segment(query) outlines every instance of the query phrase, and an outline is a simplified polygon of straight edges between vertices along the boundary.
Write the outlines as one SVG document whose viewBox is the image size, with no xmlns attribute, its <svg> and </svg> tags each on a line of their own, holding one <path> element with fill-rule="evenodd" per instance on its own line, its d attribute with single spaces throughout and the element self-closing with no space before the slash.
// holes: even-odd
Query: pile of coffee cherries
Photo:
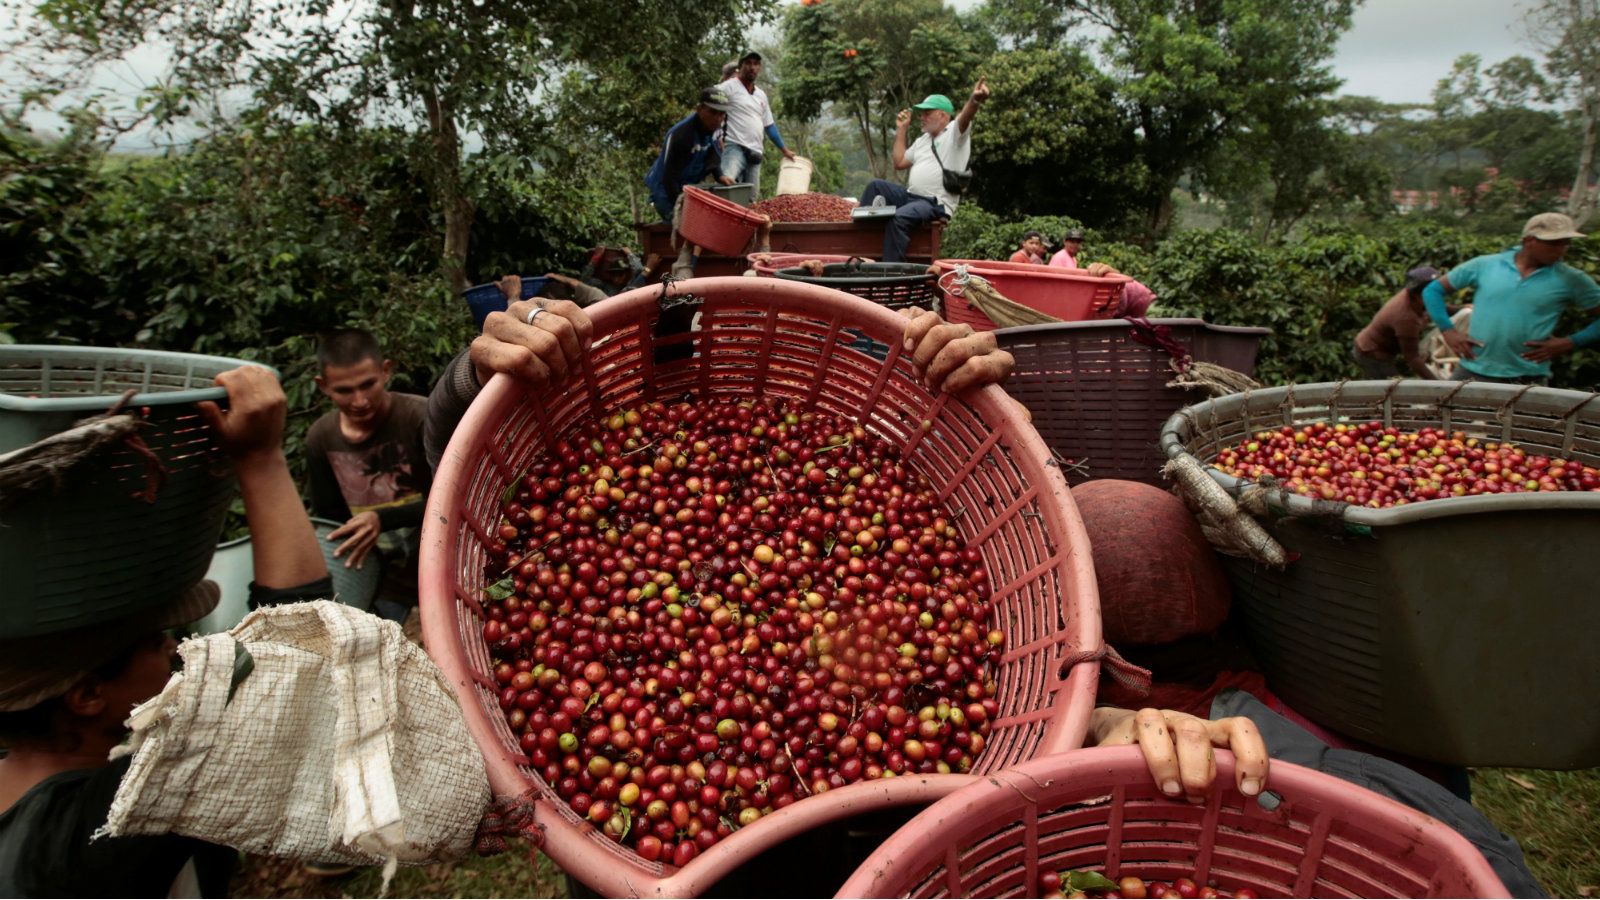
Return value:
<svg viewBox="0 0 1600 900">
<path fill-rule="evenodd" d="M 594 419 L 562 439 L 500 494 L 501 521 L 488 537 L 483 629 L 506 721 L 531 766 L 578 815 L 648 859 L 681 866 L 735 830 L 800 800 L 859 781 L 907 774 L 966 772 L 983 750 L 998 712 L 993 673 L 1006 636 L 993 626 L 989 582 L 978 551 L 964 544 L 931 483 L 900 460 L 889 445 L 848 420 L 760 399 L 646 404 Z"/>
</svg>

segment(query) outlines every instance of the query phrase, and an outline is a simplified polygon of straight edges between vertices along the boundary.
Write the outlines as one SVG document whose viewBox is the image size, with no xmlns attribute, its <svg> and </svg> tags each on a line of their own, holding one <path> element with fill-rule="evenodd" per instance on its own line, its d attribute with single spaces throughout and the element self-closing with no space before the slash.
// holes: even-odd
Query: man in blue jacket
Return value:
<svg viewBox="0 0 1600 900">
<path fill-rule="evenodd" d="M 721 173 L 721 141 L 727 113 L 731 106 L 729 97 L 723 90 L 713 87 L 702 90 L 696 110 L 673 126 L 666 134 L 661 152 L 645 179 L 654 206 L 664 221 L 671 221 L 675 204 L 684 186 L 697 184 L 709 175 L 724 185 L 734 183 Z"/>
<path fill-rule="evenodd" d="M 1587 274 L 1563 262 L 1572 239 L 1584 237 L 1567 215 L 1547 212 L 1530 218 L 1523 229 L 1521 247 L 1470 259 L 1428 285 L 1423 292 L 1424 303 L 1445 342 L 1461 361 L 1454 378 L 1509 383 L 1546 384 L 1551 374 L 1550 361 L 1580 348 L 1600 344 L 1600 320 L 1565 338 L 1554 334 L 1562 312 L 1569 306 L 1591 311 L 1600 305 L 1600 286 Z M 1446 296 L 1466 286 L 1475 288 L 1469 335 L 1456 330 L 1446 308 Z"/>
</svg>

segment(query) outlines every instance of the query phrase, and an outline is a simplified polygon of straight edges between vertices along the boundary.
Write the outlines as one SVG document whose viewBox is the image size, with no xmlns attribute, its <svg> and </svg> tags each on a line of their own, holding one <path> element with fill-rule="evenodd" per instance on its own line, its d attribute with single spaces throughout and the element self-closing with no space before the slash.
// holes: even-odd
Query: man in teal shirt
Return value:
<svg viewBox="0 0 1600 900">
<path fill-rule="evenodd" d="M 1600 305 L 1600 286 L 1587 274 L 1562 262 L 1572 239 L 1584 237 L 1565 214 L 1547 213 L 1534 216 L 1524 226 L 1520 248 L 1469 259 L 1426 287 L 1423 297 L 1428 313 L 1440 329 L 1444 341 L 1461 360 L 1455 377 L 1459 380 L 1544 384 L 1551 375 L 1550 361 L 1574 350 L 1600 343 L 1600 320 L 1567 338 L 1554 335 L 1561 314 L 1569 304 L 1588 311 Z M 1446 295 L 1466 287 L 1475 287 L 1469 336 L 1455 329 L 1446 309 Z"/>
</svg>

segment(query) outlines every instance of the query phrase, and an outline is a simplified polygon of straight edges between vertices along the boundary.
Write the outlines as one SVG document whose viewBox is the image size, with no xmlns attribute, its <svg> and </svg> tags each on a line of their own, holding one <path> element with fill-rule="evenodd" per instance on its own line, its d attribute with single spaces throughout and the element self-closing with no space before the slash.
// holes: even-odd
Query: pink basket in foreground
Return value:
<svg viewBox="0 0 1600 900">
<path fill-rule="evenodd" d="M 1031 758 L 1081 747 L 1092 710 L 1101 644 L 1098 600 L 1086 536 L 1065 482 L 1042 440 L 1000 388 L 991 386 L 956 398 L 922 389 L 900 340 L 905 321 L 892 311 L 842 292 L 787 280 L 728 277 L 692 280 L 630 291 L 591 307 L 596 340 L 582 370 L 559 388 L 530 393 L 503 375 L 493 380 L 466 414 L 446 452 L 429 498 L 421 563 L 421 607 L 426 646 L 455 688 L 498 797 L 532 794 L 545 839 L 541 849 L 565 870 L 604 895 L 694 896 L 754 854 L 823 823 L 890 806 L 928 803 L 975 780 Z M 776 396 L 853 419 L 902 448 L 903 457 L 933 480 L 967 542 L 981 550 L 989 573 L 997 623 L 1008 631 L 1008 649 L 996 674 L 1000 715 L 971 775 L 908 776 L 864 782 L 801 800 L 735 832 L 679 870 L 640 858 L 579 819 L 530 769 L 497 702 L 481 612 L 486 533 L 498 522 L 498 491 L 575 424 L 589 416 L 657 398 L 674 400 L 686 396 Z M 686 304 L 699 308 L 698 331 L 663 337 L 653 334 L 661 310 Z M 886 361 L 851 348 L 849 328 L 890 347 Z M 665 347 L 691 357 L 661 363 Z"/>
<path fill-rule="evenodd" d="M 838 897 L 1035 897 L 1040 872 L 1093 869 L 1113 879 L 1131 874 L 1149 881 L 1190 877 L 1228 893 L 1247 886 L 1263 897 L 1508 897 L 1508 892 L 1477 848 L 1448 826 L 1399 803 L 1329 775 L 1286 763 L 1272 763 L 1268 803 L 1245 797 L 1234 789 L 1233 755 L 1221 750 L 1216 757 L 1218 789 L 1204 806 L 1169 800 L 1158 792 L 1138 747 L 1089 749 L 1032 761 L 968 786 L 923 811 L 886 841 L 840 890 Z"/>
<path fill-rule="evenodd" d="M 963 266 L 968 273 L 988 280 L 995 290 L 1008 299 L 1064 321 L 1079 321 L 1111 318 L 1120 306 L 1123 286 L 1132 279 L 1124 275 L 1092 277 L 1085 270 L 998 261 L 959 259 L 939 259 L 934 264 L 939 269 L 941 288 L 945 288 L 945 317 L 953 322 L 968 324 L 978 330 L 994 330 L 997 326 L 981 309 L 967 302 L 959 290 L 953 289 L 951 275 Z"/>
</svg>

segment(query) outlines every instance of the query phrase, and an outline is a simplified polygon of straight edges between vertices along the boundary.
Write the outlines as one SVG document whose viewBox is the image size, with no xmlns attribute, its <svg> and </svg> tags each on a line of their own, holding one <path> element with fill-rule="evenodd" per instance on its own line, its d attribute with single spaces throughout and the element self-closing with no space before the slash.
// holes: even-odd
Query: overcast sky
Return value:
<svg viewBox="0 0 1600 900">
<path fill-rule="evenodd" d="M 1352 29 L 1341 39 L 1334 61 L 1334 72 L 1346 81 L 1342 93 L 1372 96 L 1390 102 L 1428 102 L 1436 82 L 1447 74 L 1455 58 L 1464 53 L 1478 53 L 1487 65 L 1517 54 L 1539 57 L 1538 51 L 1530 45 L 1522 25 L 1527 0 L 1367 0 L 1355 13 Z"/>
</svg>

